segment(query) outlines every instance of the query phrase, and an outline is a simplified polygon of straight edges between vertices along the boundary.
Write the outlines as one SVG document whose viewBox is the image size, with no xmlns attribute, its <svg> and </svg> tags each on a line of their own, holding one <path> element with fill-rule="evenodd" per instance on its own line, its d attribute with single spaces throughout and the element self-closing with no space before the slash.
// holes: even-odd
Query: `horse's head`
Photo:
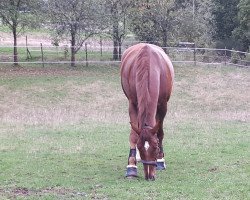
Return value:
<svg viewBox="0 0 250 200">
<path fill-rule="evenodd" d="M 157 137 L 157 133 L 160 126 L 160 122 L 157 122 L 155 126 L 153 128 L 149 126 L 145 126 L 141 129 L 138 129 L 135 125 L 131 123 L 132 128 L 139 136 L 137 147 L 140 153 L 141 159 L 142 164 L 143 162 L 145 179 L 148 180 L 155 180 L 156 169 L 157 163 L 157 159 L 159 152 L 159 141 Z M 147 148 L 145 145 L 146 140 L 147 141 L 149 146 Z"/>
</svg>

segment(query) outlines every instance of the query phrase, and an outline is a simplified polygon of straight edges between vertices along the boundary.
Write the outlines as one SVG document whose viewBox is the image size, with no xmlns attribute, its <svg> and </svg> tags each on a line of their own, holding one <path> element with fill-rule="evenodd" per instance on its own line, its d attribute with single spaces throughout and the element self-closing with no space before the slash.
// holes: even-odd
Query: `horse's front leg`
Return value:
<svg viewBox="0 0 250 200">
<path fill-rule="evenodd" d="M 129 139 L 130 145 L 130 149 L 128 159 L 128 163 L 126 171 L 126 177 L 137 177 L 136 154 L 136 148 L 137 142 L 139 137 L 137 133 L 131 128 L 130 136 Z M 136 105 L 131 102 L 130 101 L 129 108 L 129 112 L 131 123 L 137 123 L 137 105 Z"/>
<path fill-rule="evenodd" d="M 137 132 L 136 134 L 133 130 L 131 130 L 130 137 L 130 149 L 128 159 L 128 163 L 126 173 L 126 177 L 137 177 L 137 167 L 136 163 L 137 165 L 136 158 L 136 151 L 137 153 L 136 145 L 138 138 Z"/>
<path fill-rule="evenodd" d="M 159 151 L 160 149 L 157 159 L 157 170 L 162 170 L 166 169 L 165 159 L 164 158 L 163 141 L 164 136 L 163 125 L 163 121 L 167 111 L 167 105 L 163 105 L 165 106 L 158 107 L 157 116 L 160 121 L 160 127 L 157 133 L 157 135 L 159 142 Z"/>
<path fill-rule="evenodd" d="M 159 153 L 157 159 L 162 159 L 164 157 L 163 144 L 164 133 L 163 128 L 163 123 L 162 121 L 159 129 L 157 133 L 158 141 L 159 139 L 159 145 L 158 143 L 159 147 Z"/>
<path fill-rule="evenodd" d="M 163 144 L 162 143 L 164 135 L 163 128 L 161 124 L 160 130 L 159 128 L 157 135 L 159 140 L 159 151 L 160 149 L 157 159 L 157 170 L 162 170 L 166 169 L 166 166 L 164 156 Z"/>
</svg>

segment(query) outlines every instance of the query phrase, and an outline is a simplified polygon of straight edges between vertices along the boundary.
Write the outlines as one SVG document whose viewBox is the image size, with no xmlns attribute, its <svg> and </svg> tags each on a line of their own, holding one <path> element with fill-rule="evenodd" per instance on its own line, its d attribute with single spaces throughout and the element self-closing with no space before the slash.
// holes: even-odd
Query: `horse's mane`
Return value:
<svg viewBox="0 0 250 200">
<path fill-rule="evenodd" d="M 136 89 L 137 93 L 138 109 L 138 120 L 139 124 L 138 125 L 140 130 L 147 123 L 146 121 L 148 109 L 148 104 L 150 100 L 149 87 L 150 60 L 150 56 L 149 54 L 150 50 L 147 44 L 146 46 L 143 46 L 138 55 L 138 59 L 136 65 Z"/>
</svg>

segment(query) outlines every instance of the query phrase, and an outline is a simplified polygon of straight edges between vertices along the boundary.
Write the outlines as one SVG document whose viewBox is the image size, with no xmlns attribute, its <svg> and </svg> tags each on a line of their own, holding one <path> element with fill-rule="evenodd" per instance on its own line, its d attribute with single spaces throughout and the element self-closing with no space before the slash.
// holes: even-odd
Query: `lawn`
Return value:
<svg viewBox="0 0 250 200">
<path fill-rule="evenodd" d="M 164 145 L 167 170 L 157 172 L 156 182 L 144 181 L 142 165 L 138 163 L 139 178 L 134 180 L 128 180 L 124 178 L 129 148 L 128 141 L 129 131 L 128 104 L 120 85 L 119 66 L 79 66 L 73 70 L 64 66 L 38 67 L 25 67 L 18 70 L 0 66 L 0 199 L 139 199 L 236 199 L 249 199 L 250 151 L 249 141 L 250 119 L 249 115 L 250 111 L 250 72 L 249 68 L 241 68 L 226 66 L 206 66 L 176 65 L 175 70 L 175 78 L 174 91 L 169 103 L 168 112 L 164 125 L 165 134 Z"/>
</svg>

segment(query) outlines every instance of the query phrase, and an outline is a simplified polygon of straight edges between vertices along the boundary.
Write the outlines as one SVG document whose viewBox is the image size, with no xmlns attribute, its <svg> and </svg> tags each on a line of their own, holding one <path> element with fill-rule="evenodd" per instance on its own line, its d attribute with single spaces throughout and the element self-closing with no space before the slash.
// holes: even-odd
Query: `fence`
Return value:
<svg viewBox="0 0 250 200">
<path fill-rule="evenodd" d="M 216 64 L 220 64 L 242 66 L 250 67 L 250 53 L 224 49 L 198 48 L 190 48 L 168 47 L 162 47 L 167 52 L 171 59 L 175 63 L 187 63 L 191 62 L 195 64 L 197 63 Z M 44 64 L 60 64 L 71 63 L 70 47 L 66 45 L 57 47 L 53 46 L 43 46 L 42 44 L 39 46 L 18 46 L 18 55 L 19 63 L 32 64 L 42 64 L 44 67 Z M 108 63 L 115 63 L 120 61 L 113 61 L 113 46 L 91 45 L 86 43 L 78 52 L 76 55 L 76 59 L 75 63 L 82 63 L 86 64 L 91 63 L 99 64 Z M 5 64 L 13 64 L 13 47 L 5 46 L 0 46 L 0 63 Z M 122 48 L 122 52 L 131 45 L 123 45 Z"/>
</svg>

